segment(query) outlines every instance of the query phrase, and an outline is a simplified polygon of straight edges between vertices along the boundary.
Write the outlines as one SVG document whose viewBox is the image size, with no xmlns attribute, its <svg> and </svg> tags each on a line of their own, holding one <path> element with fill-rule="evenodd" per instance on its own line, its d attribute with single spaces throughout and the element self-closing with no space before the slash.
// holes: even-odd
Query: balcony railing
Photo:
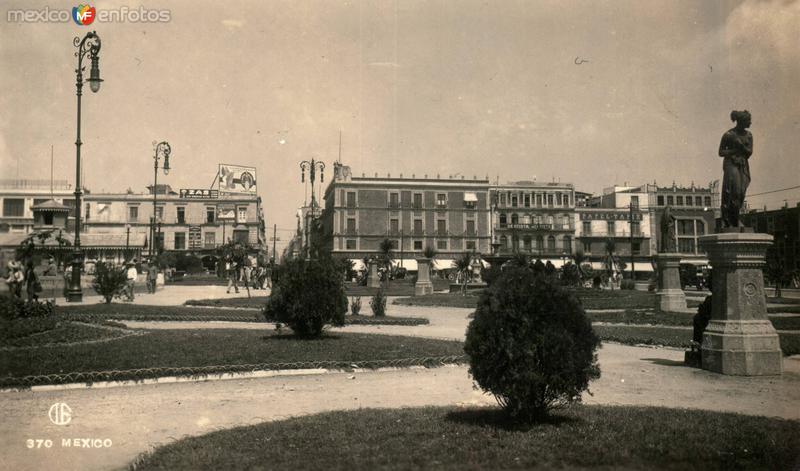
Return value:
<svg viewBox="0 0 800 471">
<path fill-rule="evenodd" d="M 436 202 L 435 207 L 438 209 L 447 209 L 447 201 L 444 201 L 440 200 Z"/>
<path fill-rule="evenodd" d="M 400 209 L 401 207 L 400 203 L 398 202 L 389 202 L 388 204 L 388 208 L 391 209 Z"/>
</svg>

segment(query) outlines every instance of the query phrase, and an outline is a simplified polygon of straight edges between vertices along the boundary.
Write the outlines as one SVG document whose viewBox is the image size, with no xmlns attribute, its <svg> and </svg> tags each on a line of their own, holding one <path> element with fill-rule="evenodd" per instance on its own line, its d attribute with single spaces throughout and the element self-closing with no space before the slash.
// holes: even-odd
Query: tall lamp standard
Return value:
<svg viewBox="0 0 800 471">
<path fill-rule="evenodd" d="M 75 212 L 75 235 L 70 286 L 67 292 L 67 302 L 82 302 L 81 276 L 83 257 L 80 242 L 81 220 L 81 157 L 80 153 L 81 147 L 81 105 L 82 89 L 84 81 L 83 76 L 84 69 L 83 60 L 87 57 L 91 60 L 90 77 L 85 80 L 89 82 L 91 91 L 96 93 L 100 89 L 101 81 L 99 70 L 99 53 L 101 46 L 101 41 L 94 30 L 86 34 L 83 38 L 75 37 L 72 44 L 79 50 L 74 53 L 78 60 L 76 75 L 77 119 L 76 159 Z"/>
<path fill-rule="evenodd" d="M 153 212 L 151 228 L 151 256 L 158 255 L 160 248 L 160 243 L 157 243 L 156 238 L 161 232 L 156 230 L 157 216 L 157 177 L 159 168 L 163 169 L 164 175 L 168 175 L 170 170 L 169 162 L 169 158 L 171 154 L 171 147 L 169 143 L 165 141 L 161 141 L 157 145 L 154 141 L 154 174 L 153 197 Z M 164 159 L 163 166 L 159 167 L 159 160 L 162 155 Z"/>
<path fill-rule="evenodd" d="M 314 187 L 316 176 L 316 171 L 320 171 L 320 182 L 324 182 L 324 174 L 325 164 L 312 158 L 311 162 L 306 160 L 300 162 L 301 174 L 301 182 L 305 182 L 305 172 L 308 170 L 311 189 L 310 218 L 313 220 L 316 216 L 315 212 L 317 205 L 315 197 Z M 309 213 L 306 213 L 305 230 L 306 247 L 305 248 L 306 255 L 310 257 L 310 247 L 309 232 L 310 228 Z"/>
</svg>

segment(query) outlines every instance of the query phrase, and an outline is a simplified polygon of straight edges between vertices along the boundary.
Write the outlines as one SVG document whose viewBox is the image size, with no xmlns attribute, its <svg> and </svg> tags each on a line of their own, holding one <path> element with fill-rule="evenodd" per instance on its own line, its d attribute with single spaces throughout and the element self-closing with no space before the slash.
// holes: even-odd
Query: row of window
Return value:
<svg viewBox="0 0 800 471">
<path fill-rule="evenodd" d="M 477 197 L 476 193 L 469 192 L 465 192 L 463 200 L 464 208 L 469 209 L 476 209 Z M 357 193 L 354 191 L 347 191 L 345 194 L 345 206 L 348 208 L 357 208 Z M 388 208 L 401 209 L 400 192 L 393 192 L 389 194 Z M 447 193 L 436 193 L 435 206 L 438 208 L 448 208 L 448 198 Z M 423 209 L 423 193 L 412 193 L 411 208 L 418 209 Z"/>
<path fill-rule="evenodd" d="M 685 195 L 657 195 L 657 206 L 684 206 L 707 207 L 711 207 L 712 203 L 711 200 L 711 196 Z"/>
<path fill-rule="evenodd" d="M 3 217 L 13 217 L 20 218 L 25 217 L 25 198 L 3 198 Z M 33 204 L 34 206 L 50 200 L 46 198 L 33 198 Z M 74 207 L 74 200 L 65 198 L 63 202 L 64 206 Z"/>
<path fill-rule="evenodd" d="M 130 205 L 128 208 L 128 222 L 139 222 L 139 205 Z M 217 219 L 217 213 L 218 211 L 216 207 L 208 206 L 206 209 L 205 223 L 215 223 Z M 236 223 L 247 223 L 247 206 L 236 207 Z M 180 206 L 175 209 L 177 214 L 176 221 L 179 224 L 186 224 L 186 208 Z M 164 206 L 156 206 L 156 217 L 158 221 L 163 221 Z M 89 220 L 90 215 L 87 207 L 86 220 Z"/>
<path fill-rule="evenodd" d="M 541 193 L 513 192 L 508 191 L 496 193 L 495 200 L 500 207 L 568 207 L 574 205 L 574 200 L 570 193 L 555 192 Z"/>
<path fill-rule="evenodd" d="M 569 236 L 564 236 L 559 248 L 557 245 L 556 237 L 551 235 L 546 238 L 540 235 L 535 237 L 528 236 L 520 237 L 515 235 L 510 237 L 503 235 L 499 237 L 500 249 L 520 250 L 532 252 L 535 251 L 545 251 L 552 253 L 559 251 L 568 254 L 572 252 L 572 238 Z"/>
<path fill-rule="evenodd" d="M 627 222 L 629 231 L 628 235 L 633 234 L 634 236 L 638 236 L 642 235 L 639 221 Z M 606 232 L 600 235 L 612 235 L 617 234 L 617 221 L 609 220 L 606 223 Z M 592 225 L 592 221 L 582 221 L 582 235 L 588 236 L 593 234 Z"/>
<path fill-rule="evenodd" d="M 187 232 L 174 232 L 174 250 L 213 248 L 216 248 L 216 232 L 205 232 L 202 239 L 199 238 L 199 233 L 197 239 L 188 239 Z M 249 235 L 248 231 L 234 230 L 233 233 L 232 238 L 235 242 L 239 242 L 244 244 L 248 243 Z M 161 235 L 161 242 L 163 245 L 163 232 Z"/>
<path fill-rule="evenodd" d="M 345 234 L 355 234 L 357 230 L 356 223 L 356 218 L 352 217 L 346 219 Z M 389 232 L 392 234 L 397 234 L 401 231 L 399 218 L 390 218 L 389 223 Z M 436 233 L 446 235 L 447 233 L 447 219 L 436 219 Z M 423 219 L 413 219 L 412 234 L 421 234 L 424 232 Z M 473 219 L 467 219 L 465 222 L 465 232 L 468 234 L 476 234 L 476 221 Z"/>
<path fill-rule="evenodd" d="M 532 224 L 538 226 L 546 225 L 552 228 L 556 227 L 563 229 L 569 229 L 571 217 L 564 215 L 558 216 L 557 218 L 551 215 L 544 216 L 540 215 L 533 215 L 525 214 L 520 218 L 518 214 L 512 213 L 509 218 L 506 213 L 499 213 L 498 220 L 500 227 L 504 227 L 509 223 L 513 225 L 520 224 L 528 225 Z"/>
<path fill-rule="evenodd" d="M 441 239 L 436 241 L 435 245 L 437 250 L 449 250 L 449 244 L 447 239 Z M 467 240 L 465 243 L 465 251 L 477 251 L 477 241 L 473 240 Z M 358 250 L 356 239 L 346 239 L 345 244 L 346 250 Z M 423 241 L 421 240 L 412 240 L 412 251 L 420 251 L 424 250 Z M 399 240 L 395 239 L 389 239 L 392 245 L 392 249 L 396 251 L 399 250 Z"/>
</svg>

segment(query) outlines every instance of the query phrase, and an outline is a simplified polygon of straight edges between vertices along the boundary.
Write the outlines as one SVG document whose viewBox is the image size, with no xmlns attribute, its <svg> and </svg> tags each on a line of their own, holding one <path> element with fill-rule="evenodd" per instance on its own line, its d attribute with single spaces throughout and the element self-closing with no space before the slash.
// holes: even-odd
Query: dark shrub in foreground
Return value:
<svg viewBox="0 0 800 471">
<path fill-rule="evenodd" d="M 620 284 L 620 288 L 623 290 L 635 290 L 635 281 L 632 279 L 626 279 L 628 278 L 621 280 Z"/>
<path fill-rule="evenodd" d="M 480 298 L 474 319 L 468 328 L 464 350 L 470 358 L 470 373 L 481 388 L 492 393 L 511 416 L 524 420 L 532 420 L 547 414 L 549 409 L 580 401 L 581 393 L 588 389 L 588 383 L 600 376 L 596 353 L 600 340 L 592 330 L 591 323 L 576 297 L 560 287 L 557 278 L 539 275 L 528 269 L 507 269 Z"/>
<path fill-rule="evenodd" d="M 380 288 L 375 294 L 372 298 L 370 302 L 370 306 L 372 310 L 375 317 L 384 317 L 385 315 L 387 298 L 386 297 L 383 288 Z"/>
<path fill-rule="evenodd" d="M 343 271 L 338 262 L 332 259 L 312 260 L 295 259 L 287 261 L 282 267 L 280 276 L 273 288 L 272 294 L 267 301 L 264 313 L 268 321 L 273 321 L 287 324 L 298 336 L 311 337 L 319 336 L 325 325 L 331 324 L 337 326 L 343 326 L 348 305 L 342 278 Z"/>
</svg>

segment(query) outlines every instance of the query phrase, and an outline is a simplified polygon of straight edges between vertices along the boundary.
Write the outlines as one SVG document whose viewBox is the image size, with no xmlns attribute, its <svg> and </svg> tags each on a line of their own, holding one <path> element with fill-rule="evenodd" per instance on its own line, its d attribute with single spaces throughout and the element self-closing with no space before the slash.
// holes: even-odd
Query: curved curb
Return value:
<svg viewBox="0 0 800 471">
<path fill-rule="evenodd" d="M 409 358 L 386 360 L 348 361 L 327 361 L 296 363 L 286 363 L 243 365 L 219 365 L 199 367 L 151 368 L 132 370 L 117 370 L 101 372 L 79 372 L 73 373 L 0 378 L 0 384 L 5 383 L 0 389 L 0 393 L 8 393 L 24 390 L 41 391 L 76 389 L 102 388 L 148 384 L 183 382 L 195 382 L 256 377 L 286 376 L 310 374 L 324 374 L 332 372 L 376 371 L 390 371 L 412 368 L 427 368 L 463 364 L 469 361 L 465 355 L 452 356 Z M 114 380 L 114 377 L 134 376 L 130 378 Z M 291 368 L 292 365 L 307 366 L 306 368 Z M 85 380 L 81 382 L 73 381 L 79 378 Z"/>
</svg>

